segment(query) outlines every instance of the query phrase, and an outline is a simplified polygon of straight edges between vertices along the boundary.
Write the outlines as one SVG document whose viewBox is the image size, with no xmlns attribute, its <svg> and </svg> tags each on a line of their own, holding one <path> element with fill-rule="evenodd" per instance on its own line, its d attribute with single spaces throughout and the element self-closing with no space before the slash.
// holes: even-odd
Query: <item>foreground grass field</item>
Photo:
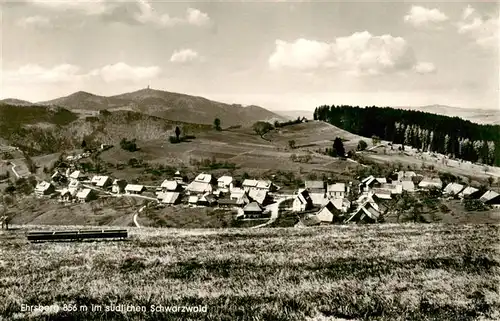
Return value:
<svg viewBox="0 0 500 321">
<path fill-rule="evenodd" d="M 130 229 L 132 237 L 129 241 L 117 242 L 47 243 L 29 244 L 25 239 L 23 229 L 0 235 L 0 319 L 60 320 L 358 320 L 496 320 L 500 318 L 499 280 L 498 225 L 374 225 L 370 226 L 342 226 L 313 229 L 214 230 Z M 34 305 L 62 305 L 88 306 L 90 311 L 34 313 L 21 312 L 21 304 Z M 175 313 L 150 312 L 150 305 L 172 306 L 176 305 L 207 306 L 207 312 Z M 90 312 L 91 304 L 104 306 L 119 305 L 144 306 L 148 312 Z"/>
</svg>

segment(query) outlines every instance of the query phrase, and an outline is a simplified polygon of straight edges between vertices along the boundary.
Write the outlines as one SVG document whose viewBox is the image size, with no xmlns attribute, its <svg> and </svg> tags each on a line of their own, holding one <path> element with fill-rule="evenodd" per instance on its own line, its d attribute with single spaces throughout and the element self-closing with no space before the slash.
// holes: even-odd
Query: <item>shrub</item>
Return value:
<svg viewBox="0 0 500 321">
<path fill-rule="evenodd" d="M 130 141 L 124 138 L 123 138 L 120 143 L 121 148 L 130 152 L 134 152 L 138 150 L 135 139 L 131 140 Z"/>
<path fill-rule="evenodd" d="M 364 140 L 360 140 L 358 143 L 357 148 L 358 150 L 362 151 L 366 149 L 368 145 Z"/>
<path fill-rule="evenodd" d="M 484 203 L 479 200 L 475 199 L 464 199 L 464 208 L 468 211 L 484 211 L 488 210 L 488 208 Z"/>
</svg>

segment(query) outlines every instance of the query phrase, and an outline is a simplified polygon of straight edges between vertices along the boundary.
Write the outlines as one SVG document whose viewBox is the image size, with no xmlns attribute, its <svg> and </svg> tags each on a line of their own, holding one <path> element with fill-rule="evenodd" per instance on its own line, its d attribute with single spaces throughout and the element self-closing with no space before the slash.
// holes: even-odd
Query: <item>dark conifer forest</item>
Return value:
<svg viewBox="0 0 500 321">
<path fill-rule="evenodd" d="M 329 106 L 325 105 L 316 108 L 314 112 L 314 119 L 324 121 L 347 131 L 366 137 L 376 136 L 394 143 L 413 147 L 420 150 L 440 153 L 465 160 L 496 166 L 500 166 L 500 125 L 481 125 L 456 117 L 450 117 L 418 111 L 376 107 L 375 106 L 363 108 L 345 105 L 339 106 Z"/>
</svg>

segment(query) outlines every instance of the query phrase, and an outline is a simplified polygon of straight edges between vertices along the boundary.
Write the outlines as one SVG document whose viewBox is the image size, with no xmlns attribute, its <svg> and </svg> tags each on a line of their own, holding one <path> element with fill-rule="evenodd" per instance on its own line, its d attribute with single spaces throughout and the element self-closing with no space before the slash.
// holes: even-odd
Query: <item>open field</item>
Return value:
<svg viewBox="0 0 500 321">
<path fill-rule="evenodd" d="M 218 161 L 233 163 L 240 169 L 257 176 L 269 170 L 282 170 L 307 173 L 314 171 L 335 172 L 340 173 L 345 172 L 347 168 L 355 168 L 357 164 L 340 160 L 316 153 L 312 154 L 312 160 L 308 163 L 300 163 L 289 160 L 292 154 L 300 155 L 306 152 L 306 148 L 299 148 L 292 150 L 287 147 L 288 137 L 277 133 L 265 140 L 248 129 L 235 129 L 218 132 L 214 131 L 198 132 L 196 138 L 191 141 L 178 144 L 171 144 L 165 140 L 143 141 L 138 142 L 139 151 L 132 153 L 123 150 L 116 146 L 102 153 L 101 158 L 106 162 L 127 162 L 131 157 L 154 163 L 161 163 L 173 166 L 189 166 L 192 159 L 209 159 L 214 158 Z M 333 126 L 325 123 L 311 123 L 306 131 L 299 130 L 297 135 L 304 135 L 314 127 L 319 126 L 321 130 L 326 128 L 337 129 Z M 331 146 L 333 141 L 325 145 L 318 145 L 309 149 L 314 150 Z M 305 136 L 304 140 L 317 139 L 315 130 L 312 137 Z M 332 135 L 332 140 L 336 137 L 332 131 Z"/>
<path fill-rule="evenodd" d="M 0 234 L 0 298 L 0 316 L 9 320 L 21 319 L 40 320 L 56 319 L 75 320 L 366 320 L 496 320 L 500 317 L 499 279 L 499 225 L 409 225 L 340 226 L 311 229 L 213 230 L 130 229 L 131 239 L 123 242 L 29 243 L 24 238 L 25 228 Z M 151 305 L 207 306 L 207 312 L 175 313 L 150 312 Z M 146 312 L 91 312 L 91 304 L 100 306 L 123 305 L 143 306 Z M 60 306 L 47 314 L 21 312 L 21 304 Z M 64 304 L 75 305 L 79 312 L 62 312 Z M 89 311 L 80 311 L 81 306 L 89 306 Z"/>
</svg>

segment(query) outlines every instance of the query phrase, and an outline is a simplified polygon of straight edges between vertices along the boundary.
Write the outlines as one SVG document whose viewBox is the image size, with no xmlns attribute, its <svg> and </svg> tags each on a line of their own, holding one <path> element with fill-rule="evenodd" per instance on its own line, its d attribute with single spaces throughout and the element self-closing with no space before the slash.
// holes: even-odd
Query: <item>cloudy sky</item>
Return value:
<svg viewBox="0 0 500 321">
<path fill-rule="evenodd" d="M 0 42 L 2 46 L 0 98 L 11 97 L 33 101 L 48 100 L 82 90 L 102 95 L 111 95 L 141 89 L 150 84 L 151 88 L 197 95 L 229 103 L 256 104 L 272 110 L 308 110 L 322 104 L 342 104 L 398 106 L 440 104 L 469 108 L 499 108 L 499 55 L 498 44 L 499 10 L 494 2 L 430 2 L 418 3 L 406 1 L 348 2 L 281 1 L 249 2 L 174 2 L 139 0 L 20 0 L 10 1 L 0 0 L 2 15 Z"/>
</svg>

